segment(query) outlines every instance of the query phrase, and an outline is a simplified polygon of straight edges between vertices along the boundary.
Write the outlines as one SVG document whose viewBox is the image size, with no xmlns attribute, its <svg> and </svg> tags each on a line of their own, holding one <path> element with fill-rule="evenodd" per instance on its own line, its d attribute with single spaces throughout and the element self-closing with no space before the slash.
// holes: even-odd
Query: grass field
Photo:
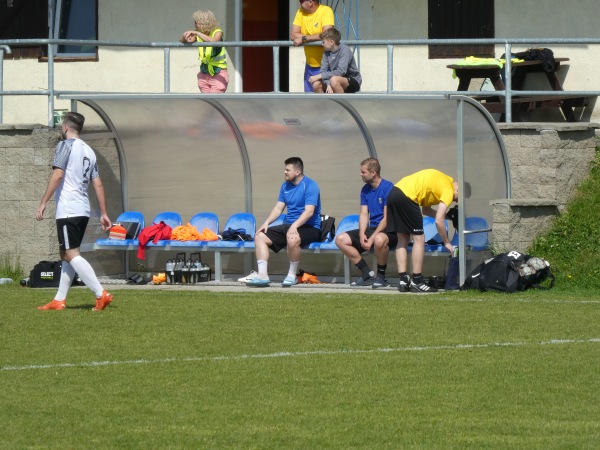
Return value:
<svg viewBox="0 0 600 450">
<path fill-rule="evenodd" d="M 532 291 L 510 295 L 465 292 L 431 295 L 310 294 L 245 290 L 238 292 L 116 290 L 114 303 L 105 312 L 92 312 L 93 299 L 85 287 L 72 290 L 67 311 L 42 313 L 35 308 L 49 300 L 55 290 L 0 286 L 2 313 L 0 317 L 0 424 L 0 448 L 528 448 L 598 448 L 600 444 L 600 298 L 584 293 L 569 295 L 562 291 Z"/>
</svg>

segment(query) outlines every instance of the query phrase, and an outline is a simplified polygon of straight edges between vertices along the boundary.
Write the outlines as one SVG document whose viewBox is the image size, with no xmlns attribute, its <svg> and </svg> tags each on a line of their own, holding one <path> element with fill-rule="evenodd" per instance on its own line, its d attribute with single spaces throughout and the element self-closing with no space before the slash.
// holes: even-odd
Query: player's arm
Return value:
<svg viewBox="0 0 600 450">
<path fill-rule="evenodd" d="M 107 214 L 106 201 L 105 194 L 102 181 L 99 175 L 98 177 L 92 179 L 92 184 L 94 188 L 98 202 L 101 214 L 100 221 L 103 230 L 107 231 L 112 225 L 111 221 Z"/>
<path fill-rule="evenodd" d="M 61 182 L 64 176 L 64 170 L 60 168 L 55 167 L 50 177 L 47 187 L 46 191 L 36 211 L 36 219 L 39 221 L 43 219 L 44 213 L 48 202 L 54 194 Z"/>
</svg>

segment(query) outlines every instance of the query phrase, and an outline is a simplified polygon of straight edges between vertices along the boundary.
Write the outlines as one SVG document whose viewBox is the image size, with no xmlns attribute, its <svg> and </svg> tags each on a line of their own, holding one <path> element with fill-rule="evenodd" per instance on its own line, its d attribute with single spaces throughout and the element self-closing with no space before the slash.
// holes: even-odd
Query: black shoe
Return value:
<svg viewBox="0 0 600 450">
<path fill-rule="evenodd" d="M 410 284 L 410 291 L 412 292 L 427 293 L 439 292 L 436 288 L 428 286 L 428 285 L 423 282 L 416 284 L 412 281 Z"/>
<path fill-rule="evenodd" d="M 370 286 L 374 283 L 375 279 L 376 278 L 370 277 L 364 280 L 361 276 L 351 283 L 351 286 Z"/>
<path fill-rule="evenodd" d="M 375 289 L 377 288 L 389 286 L 389 285 L 383 276 L 378 274 L 375 278 L 373 283 L 372 284 L 372 288 Z"/>
<path fill-rule="evenodd" d="M 409 276 L 405 275 L 404 277 L 400 278 L 398 289 L 401 292 L 408 292 L 410 291 L 410 287 L 411 281 Z"/>
</svg>

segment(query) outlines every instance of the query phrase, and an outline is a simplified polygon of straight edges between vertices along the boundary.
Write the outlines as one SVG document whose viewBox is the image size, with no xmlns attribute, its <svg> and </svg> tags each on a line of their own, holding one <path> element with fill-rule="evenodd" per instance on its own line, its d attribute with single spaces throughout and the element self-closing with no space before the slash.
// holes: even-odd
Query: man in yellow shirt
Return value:
<svg viewBox="0 0 600 450">
<path fill-rule="evenodd" d="M 299 0 L 299 8 L 294 19 L 290 37 L 296 47 L 309 43 L 321 41 L 320 34 L 324 31 L 334 26 L 335 22 L 333 10 L 329 6 L 321 5 L 319 0 Z M 304 92 L 314 92 L 312 84 L 308 82 L 309 77 L 320 74 L 321 60 L 324 52 L 323 47 L 319 46 L 308 46 L 304 48 L 306 60 L 304 75 Z"/>
<path fill-rule="evenodd" d="M 445 224 L 445 217 L 448 209 L 453 201 L 458 201 L 459 184 L 453 178 L 435 169 L 425 169 L 403 178 L 391 189 L 387 203 L 387 232 L 396 232 L 398 236 L 398 243 L 396 249 L 396 257 L 400 281 L 398 289 L 402 292 L 435 292 L 438 290 L 423 283 L 422 270 L 425 243 L 423 225 L 423 215 L 435 218 L 436 228 L 445 246 L 452 255 L 453 248 L 447 234 Z M 407 275 L 408 263 L 408 256 L 407 249 L 412 235 L 413 240 L 412 255 L 412 263 L 413 275 L 412 279 Z M 470 197 L 470 185 L 465 182 L 464 191 L 464 198 Z M 432 209 L 433 205 L 437 205 L 437 209 Z"/>
</svg>

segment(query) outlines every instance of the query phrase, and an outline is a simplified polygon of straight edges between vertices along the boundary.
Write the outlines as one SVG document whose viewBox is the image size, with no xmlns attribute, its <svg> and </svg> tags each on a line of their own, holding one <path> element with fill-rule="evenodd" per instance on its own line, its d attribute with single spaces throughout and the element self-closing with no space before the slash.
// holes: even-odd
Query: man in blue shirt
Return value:
<svg viewBox="0 0 600 450">
<path fill-rule="evenodd" d="M 290 157 L 285 162 L 284 174 L 285 180 L 281 187 L 276 205 L 271 211 L 264 223 L 258 228 L 255 238 L 255 249 L 257 260 L 258 274 L 246 282 L 247 286 L 265 287 L 270 284 L 267 268 L 270 254 L 269 248 L 277 253 L 286 246 L 290 265 L 288 274 L 282 283 L 283 287 L 294 286 L 297 282 L 296 275 L 300 259 L 301 249 L 313 242 L 321 241 L 320 221 L 321 205 L 319 188 L 316 182 L 304 175 L 303 170 L 303 161 L 298 157 Z M 271 223 L 278 219 L 287 207 L 287 211 L 283 225 L 268 227 Z"/>
<path fill-rule="evenodd" d="M 361 162 L 360 176 L 365 184 L 360 193 L 360 207 L 359 228 L 338 235 L 336 239 L 336 245 L 361 272 L 361 276 L 351 284 L 355 286 L 371 286 L 375 288 L 386 286 L 385 274 L 390 245 L 395 248 L 397 244 L 397 234 L 392 232 L 386 233 L 386 206 L 389 193 L 394 185 L 380 176 L 381 167 L 377 159 L 369 158 Z M 364 252 L 373 249 L 377 260 L 377 274 L 374 273 L 361 255 Z"/>
</svg>

